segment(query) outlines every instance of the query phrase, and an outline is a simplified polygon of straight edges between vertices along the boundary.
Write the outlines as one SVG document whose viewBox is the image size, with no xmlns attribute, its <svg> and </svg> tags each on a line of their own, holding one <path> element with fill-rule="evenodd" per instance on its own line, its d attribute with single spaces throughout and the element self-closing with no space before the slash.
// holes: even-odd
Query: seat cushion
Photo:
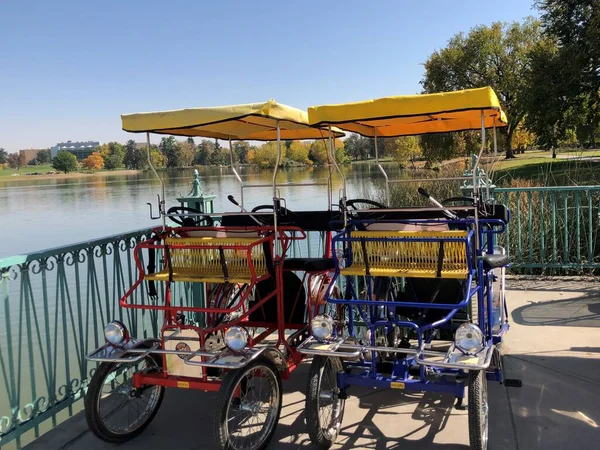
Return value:
<svg viewBox="0 0 600 450">
<path fill-rule="evenodd" d="M 508 255 L 504 254 L 488 254 L 483 257 L 483 266 L 485 270 L 488 270 L 501 267 L 506 267 L 509 263 L 509 259 Z"/>
</svg>

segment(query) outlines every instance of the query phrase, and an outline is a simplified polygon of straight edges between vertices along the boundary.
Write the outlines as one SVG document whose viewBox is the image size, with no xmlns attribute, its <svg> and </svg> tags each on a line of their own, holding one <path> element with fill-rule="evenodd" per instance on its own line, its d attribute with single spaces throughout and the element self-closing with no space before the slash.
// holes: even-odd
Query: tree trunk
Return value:
<svg viewBox="0 0 600 450">
<path fill-rule="evenodd" d="M 507 135 L 507 144 L 506 155 L 506 159 L 516 158 L 513 151 L 512 146 L 512 141 L 514 133 L 515 128 L 514 128 L 511 123 L 508 128 Z"/>
</svg>

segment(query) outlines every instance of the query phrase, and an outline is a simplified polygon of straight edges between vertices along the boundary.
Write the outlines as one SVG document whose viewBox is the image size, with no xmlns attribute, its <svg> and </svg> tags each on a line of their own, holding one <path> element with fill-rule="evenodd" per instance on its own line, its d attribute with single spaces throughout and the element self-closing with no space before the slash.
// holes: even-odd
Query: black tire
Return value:
<svg viewBox="0 0 600 450">
<path fill-rule="evenodd" d="M 218 392 L 215 406 L 216 410 L 214 426 L 216 442 L 216 449 L 221 450 L 262 450 L 266 448 L 273 436 L 281 413 L 283 395 L 280 374 L 271 360 L 265 357 L 260 357 L 244 367 L 227 373 Z M 249 393 L 254 390 L 255 374 L 261 375 L 271 391 L 269 401 L 271 405 L 266 413 L 264 426 L 256 433 L 258 437 L 256 441 L 248 436 L 234 436 L 230 427 L 230 422 L 236 422 L 233 418 L 229 418 L 232 408 L 236 409 L 241 416 L 245 415 L 253 417 L 259 417 L 255 411 L 250 412 L 242 410 L 243 404 L 246 400 L 235 396 L 238 384 L 241 395 L 250 397 Z M 240 425 L 246 420 L 241 419 Z M 260 393 L 264 392 L 261 386 Z M 248 377 L 252 374 L 252 378 Z"/>
<path fill-rule="evenodd" d="M 485 369 L 480 371 L 470 371 L 468 382 L 468 410 L 469 438 L 471 450 L 487 450 L 489 427 L 489 411 L 488 394 L 486 373 Z"/>
<path fill-rule="evenodd" d="M 152 421 L 160 408 L 164 395 L 165 388 L 161 386 L 149 386 L 142 390 L 138 397 L 126 393 L 127 385 L 131 379 L 125 378 L 120 388 L 113 388 L 113 392 L 107 396 L 103 392 L 104 388 L 109 385 L 104 383 L 109 376 L 118 370 L 121 375 L 124 371 L 132 374 L 140 370 L 144 363 L 149 371 L 160 370 L 162 363 L 160 357 L 148 356 L 135 364 L 113 363 L 102 363 L 97 369 L 93 376 L 84 399 L 85 415 L 89 428 L 101 440 L 111 443 L 121 443 L 131 440 L 145 430 Z M 108 425 L 107 420 L 119 415 L 126 406 L 131 408 L 131 403 L 139 401 L 149 397 L 148 407 L 141 409 L 145 414 L 135 426 L 129 430 L 120 431 L 113 429 Z M 119 402 L 118 406 L 109 408 L 109 413 L 105 418 L 102 412 L 101 402 L 109 403 L 113 400 Z M 134 410 L 140 411 L 139 404 Z M 127 395 L 126 401 L 121 399 Z M 114 393 L 117 389 L 121 392 Z M 144 410 L 149 407 L 149 412 Z"/>
<path fill-rule="evenodd" d="M 336 357 L 315 356 L 311 364 L 308 377 L 306 396 L 306 419 L 309 436 L 314 448 L 322 450 L 329 449 L 334 443 L 339 433 L 344 413 L 345 400 L 338 397 L 339 391 L 337 387 L 337 373 L 343 370 L 343 366 L 341 360 Z M 321 424 L 320 409 L 321 394 L 324 376 L 329 372 L 328 379 L 329 383 L 334 384 L 332 392 L 332 406 L 331 419 L 328 424 Z"/>
</svg>

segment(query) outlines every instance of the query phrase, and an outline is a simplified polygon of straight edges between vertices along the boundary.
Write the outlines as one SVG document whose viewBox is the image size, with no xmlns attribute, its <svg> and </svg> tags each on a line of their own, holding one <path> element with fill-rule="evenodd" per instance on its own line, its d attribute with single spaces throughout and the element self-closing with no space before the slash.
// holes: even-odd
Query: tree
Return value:
<svg viewBox="0 0 600 450">
<path fill-rule="evenodd" d="M 416 136 L 407 136 L 403 137 L 400 137 L 395 140 L 395 146 L 393 154 L 395 160 L 403 164 L 409 161 L 411 162 L 413 168 L 415 168 L 415 160 L 422 154 L 421 149 L 420 138 Z"/>
<path fill-rule="evenodd" d="M 81 162 L 82 166 L 92 171 L 101 170 L 104 166 L 104 160 L 101 155 L 97 152 L 93 152 Z"/>
<path fill-rule="evenodd" d="M 249 143 L 245 141 L 237 141 L 233 143 L 233 149 L 234 155 L 237 159 L 240 164 L 248 164 L 248 153 L 250 149 Z"/>
<path fill-rule="evenodd" d="M 78 170 L 78 165 L 77 158 L 71 153 L 65 150 L 62 150 L 57 153 L 57 156 L 53 159 L 52 164 L 53 168 L 59 171 L 66 173 L 72 172 Z"/>
<path fill-rule="evenodd" d="M 155 168 L 162 168 L 166 167 L 167 163 L 167 159 L 162 153 L 156 146 L 152 146 L 151 149 L 150 157 L 152 164 Z"/>
<path fill-rule="evenodd" d="M 173 136 L 163 137 L 159 145 L 159 149 L 164 156 L 166 157 L 167 161 L 167 167 L 179 167 L 178 154 L 178 144 L 179 144 Z"/>
<path fill-rule="evenodd" d="M 123 163 L 125 155 L 125 150 L 123 146 L 119 143 L 115 142 L 111 142 L 101 145 L 93 150 L 98 152 L 102 157 L 104 161 L 104 167 L 108 170 L 113 170 L 118 168 L 123 167 Z"/>
<path fill-rule="evenodd" d="M 144 149 L 138 149 L 136 144 L 134 140 L 128 140 L 125 146 L 125 153 L 123 163 L 127 169 L 141 170 L 146 166 L 147 162 L 147 151 Z"/>
<path fill-rule="evenodd" d="M 203 139 L 198 146 L 195 157 L 195 163 L 199 165 L 210 165 L 210 156 L 214 150 L 214 146 L 212 142 L 208 140 Z"/>
<path fill-rule="evenodd" d="M 314 164 L 321 165 L 328 165 L 327 149 L 329 145 L 328 141 L 320 139 L 314 141 L 310 144 L 308 157 Z M 334 147 L 336 162 L 339 163 L 345 163 L 347 158 L 345 151 L 345 147 L 344 142 L 337 138 L 334 141 Z"/>
<path fill-rule="evenodd" d="M 305 164 L 311 164 L 311 161 L 308 156 L 309 152 L 309 144 L 298 141 L 291 141 L 291 142 L 286 152 L 287 159 L 296 163 Z"/>
<path fill-rule="evenodd" d="M 52 159 L 50 150 L 42 150 L 37 153 L 37 154 L 35 158 L 36 164 L 42 165 L 43 164 L 48 164 L 50 163 Z"/>
<path fill-rule="evenodd" d="M 369 156 L 370 146 L 369 139 L 362 136 L 358 134 L 352 133 L 344 142 L 344 147 L 345 145 L 347 155 L 354 160 L 366 160 Z"/>
<path fill-rule="evenodd" d="M 457 90 L 487 86 L 491 86 L 497 94 L 502 105 L 508 116 L 508 126 L 499 130 L 506 135 L 507 157 L 512 157 L 512 138 L 517 127 L 523 120 L 527 111 L 527 102 L 524 93 L 528 86 L 529 80 L 524 75 L 529 61 L 528 54 L 541 38 L 541 28 L 538 20 L 528 19 L 523 23 L 503 24 L 497 21 L 489 26 L 479 26 L 474 28 L 466 35 L 460 33 L 452 37 L 444 49 L 434 52 L 425 63 L 425 76 L 421 82 L 426 93 Z"/>
<path fill-rule="evenodd" d="M 257 165 L 262 168 L 272 168 L 275 166 L 277 159 L 277 142 L 266 142 L 260 146 L 248 156 L 252 156 L 251 157 L 250 163 Z M 281 143 L 281 154 L 280 164 L 282 164 L 284 160 L 285 156 L 285 147 L 284 143 Z"/>
<path fill-rule="evenodd" d="M 0 164 L 6 164 L 8 160 L 8 154 L 4 148 L 0 148 Z"/>
<path fill-rule="evenodd" d="M 18 169 L 16 170 L 20 172 L 20 168 L 26 164 L 26 158 L 24 154 L 19 152 L 15 152 L 17 153 L 12 153 L 8 155 L 8 157 L 7 162 L 10 168 Z"/>
<path fill-rule="evenodd" d="M 191 143 L 189 139 L 185 142 L 180 142 L 176 150 L 178 164 L 177 167 L 189 167 L 193 164 L 195 157 L 196 150 L 192 139 Z"/>
<path fill-rule="evenodd" d="M 541 19 L 545 34 L 544 45 L 538 46 L 531 56 L 531 83 L 530 102 L 531 112 L 528 116 L 528 126 L 534 130 L 544 146 L 555 146 L 560 141 L 569 141 L 574 131 L 580 141 L 586 141 L 594 147 L 600 130 L 600 4 L 597 0 L 540 0 L 535 3 L 541 13 Z"/>
</svg>

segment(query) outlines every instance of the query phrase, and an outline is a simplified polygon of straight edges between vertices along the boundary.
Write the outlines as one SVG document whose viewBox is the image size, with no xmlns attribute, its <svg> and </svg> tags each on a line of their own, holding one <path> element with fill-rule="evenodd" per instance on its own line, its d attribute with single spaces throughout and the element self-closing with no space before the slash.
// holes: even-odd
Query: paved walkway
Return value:
<svg viewBox="0 0 600 450">
<path fill-rule="evenodd" d="M 496 384 L 489 384 L 491 406 L 490 450 L 572 449 L 583 450 L 599 448 L 600 430 L 600 282 L 530 282 L 509 281 L 508 302 L 512 312 L 512 328 L 504 345 L 505 365 L 509 377 L 523 379 L 523 388 L 509 388 Z M 334 449 L 456 450 L 468 448 L 467 413 L 453 409 L 453 399 L 436 395 L 404 395 L 397 391 L 353 390 L 353 396 L 347 403 L 342 431 Z M 169 389 L 157 417 L 144 434 L 122 447 L 133 450 L 159 449 L 188 450 L 213 449 L 212 426 L 214 394 Z M 288 450 L 311 447 L 304 427 L 304 386 L 308 367 L 305 363 L 284 386 L 285 394 L 281 421 L 270 449 Z M 81 414 L 29 445 L 28 450 L 86 449 L 91 450 L 116 447 L 101 442 L 88 432 Z"/>
</svg>

